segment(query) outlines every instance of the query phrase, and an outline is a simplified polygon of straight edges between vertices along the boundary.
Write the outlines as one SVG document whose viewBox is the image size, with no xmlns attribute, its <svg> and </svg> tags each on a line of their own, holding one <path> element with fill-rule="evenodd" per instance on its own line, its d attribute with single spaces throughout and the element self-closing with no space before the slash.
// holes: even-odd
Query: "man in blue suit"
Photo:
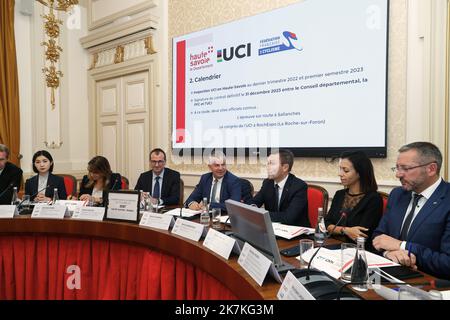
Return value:
<svg viewBox="0 0 450 320">
<path fill-rule="evenodd" d="M 383 251 L 384 256 L 398 263 L 418 269 L 437 277 L 450 279 L 450 184 L 444 181 L 439 175 L 442 163 L 442 154 L 436 146 L 427 142 L 416 142 L 400 147 L 396 165 L 393 169 L 396 173 L 396 177 L 400 179 L 402 186 L 392 190 L 389 197 L 386 212 L 374 234 L 373 244 L 376 250 Z"/>
<path fill-rule="evenodd" d="M 226 211 L 225 200 L 230 199 L 237 201 L 241 201 L 241 180 L 226 169 L 226 159 L 224 154 L 216 151 L 211 154 L 208 165 L 211 172 L 206 174 L 202 175 L 199 182 L 191 194 L 186 201 L 186 203 L 191 210 L 202 210 L 202 200 L 206 197 L 211 208 L 219 208 L 223 211 Z"/>
</svg>

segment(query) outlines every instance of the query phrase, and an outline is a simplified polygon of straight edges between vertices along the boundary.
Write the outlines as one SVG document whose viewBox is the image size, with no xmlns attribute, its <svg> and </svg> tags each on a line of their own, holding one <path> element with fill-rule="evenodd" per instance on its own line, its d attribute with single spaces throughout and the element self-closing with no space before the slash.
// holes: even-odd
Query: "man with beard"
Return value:
<svg viewBox="0 0 450 320">
<path fill-rule="evenodd" d="M 416 142 L 400 147 L 396 167 L 392 168 L 401 182 L 402 186 L 392 190 L 389 197 L 386 212 L 374 234 L 373 245 L 377 250 L 382 251 L 385 257 L 403 265 L 419 269 L 434 276 L 450 279 L 450 185 L 439 176 L 442 163 L 442 154 L 436 146 L 428 142 Z"/>
</svg>

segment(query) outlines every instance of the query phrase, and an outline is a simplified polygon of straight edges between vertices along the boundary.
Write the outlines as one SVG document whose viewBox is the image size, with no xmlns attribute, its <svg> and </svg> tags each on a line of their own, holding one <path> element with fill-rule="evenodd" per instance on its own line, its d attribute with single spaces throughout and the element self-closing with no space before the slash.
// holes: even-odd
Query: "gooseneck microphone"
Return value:
<svg viewBox="0 0 450 320">
<path fill-rule="evenodd" d="M 341 214 L 339 219 L 329 234 L 325 237 L 323 242 L 319 247 L 314 253 L 309 261 L 306 273 L 306 280 L 310 281 L 310 271 L 312 262 L 317 254 L 324 245 L 327 239 L 332 235 L 336 228 L 340 223 L 347 215 L 347 214 L 346 210 L 342 210 Z"/>
<path fill-rule="evenodd" d="M 8 191 L 14 186 L 14 183 L 10 183 L 7 187 L 7 188 L 4 189 L 0 194 L 0 198 Z"/>
<path fill-rule="evenodd" d="M 32 201 L 40 192 L 44 191 L 50 187 L 52 185 L 48 184 L 47 186 L 39 190 L 34 194 L 31 196 L 30 197 L 30 201 Z M 19 209 L 20 207 L 25 200 L 24 198 L 22 201 L 21 200 L 17 206 Z"/>
</svg>

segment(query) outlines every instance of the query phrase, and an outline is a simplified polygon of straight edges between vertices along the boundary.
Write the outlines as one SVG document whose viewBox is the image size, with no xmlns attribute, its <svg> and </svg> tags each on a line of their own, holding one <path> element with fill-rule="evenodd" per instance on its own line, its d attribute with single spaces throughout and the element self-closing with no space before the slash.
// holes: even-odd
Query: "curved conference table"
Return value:
<svg viewBox="0 0 450 320">
<path fill-rule="evenodd" d="M 280 286 L 268 275 L 261 288 L 241 267 L 237 262 L 237 257 L 233 254 L 228 261 L 204 247 L 201 242 L 195 242 L 161 230 L 140 227 L 136 224 L 111 221 L 98 222 L 67 219 L 60 220 L 32 219 L 28 216 L 20 216 L 13 219 L 0 219 L 0 299 L 198 299 L 275 299 Z M 299 240 L 285 241 L 278 241 L 280 249 L 296 245 Z M 362 296 L 366 299 L 382 299 L 375 293 L 370 291 Z M 294 258 L 288 258 L 287 261 L 298 268 L 300 263 Z"/>
</svg>

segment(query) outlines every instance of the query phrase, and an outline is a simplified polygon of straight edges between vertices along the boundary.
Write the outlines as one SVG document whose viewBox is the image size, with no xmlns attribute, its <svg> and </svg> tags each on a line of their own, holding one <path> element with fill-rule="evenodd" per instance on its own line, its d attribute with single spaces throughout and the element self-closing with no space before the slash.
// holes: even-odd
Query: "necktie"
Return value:
<svg viewBox="0 0 450 320">
<path fill-rule="evenodd" d="M 277 207 L 277 211 L 279 211 L 280 200 L 279 191 L 279 185 L 277 184 L 275 184 L 275 189 L 276 199 Z"/>
<path fill-rule="evenodd" d="M 155 181 L 156 179 L 154 186 L 152 197 L 158 199 L 160 198 L 160 185 L 159 181 L 160 177 L 158 175 L 156 178 L 155 176 Z"/>
<path fill-rule="evenodd" d="M 214 179 L 214 182 L 211 195 L 211 201 L 209 202 L 213 203 L 217 203 L 216 198 L 217 187 L 218 179 Z"/>
<path fill-rule="evenodd" d="M 419 199 L 423 196 L 420 194 L 414 194 L 413 196 L 413 200 L 412 207 L 406 218 L 401 231 L 400 239 L 401 241 L 405 241 L 407 237 L 408 232 L 413 218 L 415 210 L 417 206 Z"/>
</svg>

